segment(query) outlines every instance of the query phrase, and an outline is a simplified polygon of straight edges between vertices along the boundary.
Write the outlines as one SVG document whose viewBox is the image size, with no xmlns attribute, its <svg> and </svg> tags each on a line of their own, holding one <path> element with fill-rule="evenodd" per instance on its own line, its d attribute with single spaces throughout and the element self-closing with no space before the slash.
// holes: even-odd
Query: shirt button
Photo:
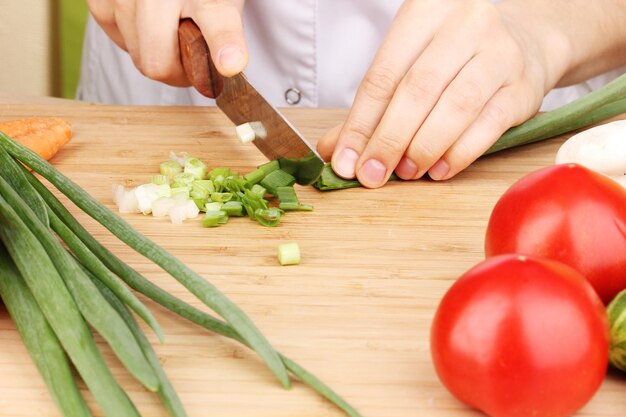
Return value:
<svg viewBox="0 0 626 417">
<path fill-rule="evenodd" d="M 285 99 L 286 102 L 291 105 L 295 105 L 299 103 L 301 99 L 301 93 L 299 89 L 293 87 L 286 90 L 284 95 Z"/>
</svg>

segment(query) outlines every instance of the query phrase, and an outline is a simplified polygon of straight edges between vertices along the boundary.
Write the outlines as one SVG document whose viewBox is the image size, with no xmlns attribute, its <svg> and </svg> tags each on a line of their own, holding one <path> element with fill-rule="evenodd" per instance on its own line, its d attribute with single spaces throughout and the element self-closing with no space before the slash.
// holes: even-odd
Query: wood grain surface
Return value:
<svg viewBox="0 0 626 417">
<path fill-rule="evenodd" d="M 278 228 L 264 228 L 244 218 L 232 219 L 226 227 L 203 229 L 198 220 L 175 226 L 166 220 L 135 214 L 122 216 L 133 226 L 170 251 L 217 286 L 246 311 L 278 349 L 315 373 L 356 407 L 364 417 L 404 417 L 481 416 L 452 397 L 438 381 L 429 356 L 429 332 L 432 318 L 441 297 L 458 276 L 483 259 L 484 233 L 490 211 L 505 189 L 526 173 L 551 164 L 563 137 L 483 158 L 452 180 L 439 183 L 427 180 L 391 183 L 378 190 L 355 189 L 336 192 L 318 192 L 310 187 L 298 189 L 300 200 L 316 207 L 311 213 L 288 213 Z M 73 124 L 74 138 L 53 161 L 56 167 L 111 208 L 111 184 L 133 185 L 146 182 L 171 150 L 188 152 L 216 166 L 228 166 L 246 173 L 265 160 L 252 145 L 240 145 L 228 120 L 216 109 L 179 107 L 113 107 L 56 100 L 0 95 L 0 120 L 37 116 L 66 117 Z M 153 334 L 148 334 L 190 417 L 335 417 L 343 414 L 302 384 L 296 383 L 291 391 L 284 391 L 254 354 L 230 340 L 211 334 L 146 300 L 167 334 L 165 344 L 158 345 Z M 5 309 L 0 303 L 0 416 L 53 417 L 59 414 Z M 119 256 L 163 288 L 197 306 L 204 308 L 167 274 L 127 248 L 87 216 L 70 206 L 86 227 Z M 586 416 L 623 416 L 626 412 L 626 378 L 612 370 L 593 400 L 578 414 Z M 132 380 L 101 339 L 97 339 L 116 376 L 145 417 L 167 416 L 157 397 Z M 345 111 L 329 109 L 286 109 L 285 114 L 313 142 L 342 119 Z M 288 241 L 299 242 L 303 258 L 299 266 L 280 267 L 275 254 L 278 244 Z M 89 393 L 85 393 L 95 415 L 102 415 Z"/>
</svg>

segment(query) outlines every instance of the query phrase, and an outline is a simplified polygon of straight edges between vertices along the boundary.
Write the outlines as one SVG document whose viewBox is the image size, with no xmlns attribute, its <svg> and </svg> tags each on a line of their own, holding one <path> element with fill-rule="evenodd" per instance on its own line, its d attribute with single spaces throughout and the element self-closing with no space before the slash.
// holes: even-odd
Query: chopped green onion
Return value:
<svg viewBox="0 0 626 417">
<path fill-rule="evenodd" d="M 207 166 L 203 162 L 196 158 L 190 158 L 186 160 L 184 167 L 184 173 L 192 174 L 195 179 L 202 180 L 206 178 L 208 171 Z"/>
<path fill-rule="evenodd" d="M 277 160 L 273 160 L 258 167 L 253 171 L 245 175 L 244 174 L 244 179 L 251 185 L 258 183 L 270 173 L 280 168 L 279 162 Z"/>
<path fill-rule="evenodd" d="M 225 202 L 230 201 L 233 197 L 233 193 L 229 192 L 215 192 L 210 195 L 210 199 L 215 202 Z"/>
<path fill-rule="evenodd" d="M 215 227 L 224 224 L 226 224 L 228 220 L 228 216 L 225 211 L 207 211 L 203 219 L 203 227 Z"/>
<path fill-rule="evenodd" d="M 333 170 L 330 163 L 326 163 L 320 176 L 314 184 L 314 187 L 321 191 L 328 191 L 360 187 L 362 186 L 358 180 L 346 180 L 336 175 Z M 389 181 L 400 180 L 395 173 L 390 176 Z"/>
<path fill-rule="evenodd" d="M 228 216 L 243 216 L 243 204 L 239 201 L 229 201 L 221 205 L 221 210 L 225 212 Z M 215 204 L 221 204 L 219 203 L 212 203 Z"/>
<path fill-rule="evenodd" d="M 251 123 L 244 123 L 236 126 L 236 133 L 240 141 L 245 144 L 253 141 L 257 138 L 254 130 L 250 124 Z"/>
<path fill-rule="evenodd" d="M 295 242 L 288 242 L 290 243 L 285 243 L 278 246 L 278 258 L 280 265 L 296 265 L 300 263 L 301 258 L 299 245 Z"/>
<path fill-rule="evenodd" d="M 303 185 L 308 185 L 314 183 L 320 175 L 324 165 L 324 161 L 315 153 L 311 150 L 305 157 L 299 158 L 282 158 L 278 160 L 281 170 L 287 172 L 295 177 L 298 184 Z"/>
<path fill-rule="evenodd" d="M 263 209 L 259 208 L 254 211 L 254 217 L 261 225 L 269 227 L 274 227 L 278 225 L 284 213 L 281 209 L 274 207 Z"/>
<path fill-rule="evenodd" d="M 159 197 L 170 197 L 171 195 L 171 188 L 169 184 L 157 184 L 157 187 L 156 192 Z"/>
<path fill-rule="evenodd" d="M 279 187 L 288 186 L 292 186 L 296 181 L 295 177 L 288 173 L 282 170 L 278 169 L 273 171 L 267 175 L 261 180 L 260 184 L 267 189 L 268 192 L 273 195 L 276 195 L 276 189 Z"/>
<path fill-rule="evenodd" d="M 170 185 L 174 188 L 179 187 L 189 186 L 189 188 L 196 178 L 192 173 L 187 172 L 183 172 L 175 175 L 172 178 L 172 185 Z"/>
<path fill-rule="evenodd" d="M 249 191 L 252 196 L 257 197 L 260 199 L 264 198 L 267 192 L 266 188 L 258 184 L 254 184 Z"/>
<path fill-rule="evenodd" d="M 205 210 L 206 212 L 213 211 L 219 211 L 221 210 L 224 203 L 220 202 L 209 202 L 211 203 L 207 203 L 205 207 L 207 209 Z"/>
<path fill-rule="evenodd" d="M 162 185 L 165 184 L 169 185 L 169 177 L 166 175 L 161 175 L 163 174 L 159 175 L 155 175 L 151 177 L 151 183 L 158 185 Z"/>
<path fill-rule="evenodd" d="M 176 175 L 183 172 L 183 168 L 181 164 L 177 162 L 172 160 L 168 160 L 160 164 L 160 173 L 166 177 L 171 178 Z"/>
<path fill-rule="evenodd" d="M 312 205 L 306 204 L 297 203 L 289 202 L 280 202 L 278 207 L 282 210 L 287 211 L 313 211 L 314 207 Z"/>
<path fill-rule="evenodd" d="M 209 173 L 209 179 L 210 179 L 215 182 L 215 180 L 221 177 L 221 181 L 222 181 L 227 177 L 231 175 L 231 171 L 230 168 L 226 167 L 217 167 L 212 169 Z"/>
<path fill-rule="evenodd" d="M 206 190 L 209 193 L 216 192 L 215 187 L 213 183 L 214 182 L 209 179 L 205 179 L 207 180 L 197 180 L 193 181 L 192 186 L 192 188 L 198 188 Z"/>
<path fill-rule="evenodd" d="M 182 195 L 187 200 L 190 196 L 190 188 L 192 187 L 186 186 L 183 186 L 179 187 L 173 187 L 170 189 L 171 197 L 174 197 L 178 195 Z M 179 196 L 178 198 L 182 198 L 183 197 Z"/>
</svg>

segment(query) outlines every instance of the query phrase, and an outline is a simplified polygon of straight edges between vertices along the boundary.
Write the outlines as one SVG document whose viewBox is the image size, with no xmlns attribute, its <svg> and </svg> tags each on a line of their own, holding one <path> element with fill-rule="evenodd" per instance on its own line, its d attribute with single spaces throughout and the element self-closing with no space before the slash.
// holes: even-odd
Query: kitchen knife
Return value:
<svg viewBox="0 0 626 417">
<path fill-rule="evenodd" d="M 181 60 L 186 76 L 194 87 L 204 96 L 215 99 L 217 105 L 230 119 L 236 126 L 250 122 L 261 122 L 266 137 L 254 139 L 253 143 L 270 160 L 281 159 L 281 167 L 286 166 L 296 178 L 299 184 L 309 184 L 315 181 L 320 175 L 324 162 L 316 151 L 297 131 L 282 114 L 269 104 L 247 80 L 243 72 L 231 77 L 223 77 L 217 70 L 211 58 L 207 44 L 199 28 L 191 19 L 182 19 L 178 31 Z"/>
</svg>

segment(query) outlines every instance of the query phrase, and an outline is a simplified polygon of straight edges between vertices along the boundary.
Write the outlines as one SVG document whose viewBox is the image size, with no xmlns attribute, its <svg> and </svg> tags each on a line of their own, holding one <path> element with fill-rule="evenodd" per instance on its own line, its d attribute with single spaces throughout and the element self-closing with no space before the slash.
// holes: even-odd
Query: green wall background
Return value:
<svg viewBox="0 0 626 417">
<path fill-rule="evenodd" d="M 76 90 L 80 73 L 81 55 L 88 10 L 85 0 L 57 0 L 56 5 L 57 10 L 59 55 L 59 84 L 58 92 L 62 97 L 69 98 L 74 98 L 76 94 Z"/>
</svg>

